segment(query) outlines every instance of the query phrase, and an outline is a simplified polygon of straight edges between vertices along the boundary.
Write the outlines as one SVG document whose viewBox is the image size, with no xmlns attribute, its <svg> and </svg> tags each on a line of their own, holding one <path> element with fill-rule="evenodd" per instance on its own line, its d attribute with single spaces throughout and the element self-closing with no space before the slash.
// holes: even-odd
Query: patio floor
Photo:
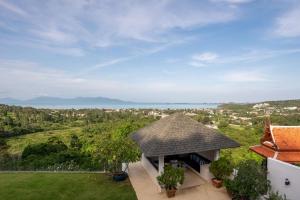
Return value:
<svg viewBox="0 0 300 200">
<path fill-rule="evenodd" d="M 165 192 L 160 193 L 157 189 L 157 187 L 141 164 L 141 162 L 137 162 L 129 165 L 129 177 L 133 187 L 139 200 L 158 200 L 167 199 Z M 200 178 L 203 182 L 198 186 L 178 190 L 174 199 L 181 200 L 229 200 L 231 199 L 224 188 L 218 189 L 212 186 L 211 184 Z M 188 174 L 191 175 L 193 174 Z"/>
</svg>

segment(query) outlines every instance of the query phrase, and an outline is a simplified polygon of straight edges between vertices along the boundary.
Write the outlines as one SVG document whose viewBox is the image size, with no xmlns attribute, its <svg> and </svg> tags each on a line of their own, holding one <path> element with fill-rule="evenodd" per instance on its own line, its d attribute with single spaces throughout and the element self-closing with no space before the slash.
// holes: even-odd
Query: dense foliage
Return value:
<svg viewBox="0 0 300 200">
<path fill-rule="evenodd" d="M 287 200 L 286 195 L 280 195 L 278 191 L 274 192 L 271 191 L 268 196 L 268 197 L 265 198 L 265 200 Z"/>
<path fill-rule="evenodd" d="M 135 143 L 131 140 L 127 138 L 122 138 L 118 139 L 109 139 L 103 140 L 100 146 L 99 147 L 99 157 L 105 164 L 105 169 L 111 172 L 112 173 L 117 173 L 122 172 L 122 163 L 124 163 L 128 165 L 128 163 L 137 161 L 140 157 L 140 152 Z"/>
<path fill-rule="evenodd" d="M 72 127 L 86 127 L 92 128 L 96 124 L 111 122 L 115 122 L 121 120 L 128 121 L 132 120 L 133 121 L 143 117 L 139 115 L 135 115 L 130 112 L 109 112 L 105 110 L 101 109 L 78 109 L 80 110 L 72 109 L 37 109 L 29 107 L 9 106 L 0 104 L 0 136 L 9 137 L 19 135 L 44 131 L 66 129 Z"/>
<path fill-rule="evenodd" d="M 237 167 L 238 172 L 236 176 L 235 176 L 233 180 L 228 180 L 230 179 L 225 180 L 225 185 L 228 191 L 232 193 L 233 197 L 233 199 L 238 199 L 255 200 L 259 199 L 260 196 L 267 193 L 269 188 L 269 182 L 267 179 L 267 173 L 266 169 L 253 160 L 248 160 L 240 163 Z"/>
<path fill-rule="evenodd" d="M 25 149 L 24 155 L 31 152 L 40 150 L 46 152 L 54 146 L 48 143 L 49 138 L 56 137 L 68 148 L 60 152 L 50 152 L 51 156 L 46 156 L 51 162 L 46 161 L 50 164 L 53 160 L 56 161 L 56 158 L 49 158 L 62 152 L 68 152 L 68 157 L 76 157 L 79 151 L 80 155 L 92 155 L 94 160 L 98 160 L 101 163 L 99 169 L 103 169 L 108 163 L 112 164 L 112 156 L 114 152 L 117 156 L 122 154 L 118 151 L 117 146 L 124 145 L 125 149 L 135 149 L 135 144 L 126 140 L 130 134 L 136 130 L 160 118 L 159 114 L 172 114 L 178 110 L 164 110 L 146 109 L 137 110 L 133 109 L 121 110 L 87 109 L 37 109 L 28 107 L 24 107 L 0 105 L 0 163 L 6 163 L 5 169 L 15 169 L 16 163 L 20 163 L 20 159 L 30 159 L 26 156 L 22 157 L 23 150 Z M 241 144 L 241 148 L 222 150 L 221 155 L 225 153 L 231 153 L 233 164 L 237 165 L 244 160 L 251 159 L 261 162 L 262 157 L 248 150 L 250 146 L 258 144 L 263 133 L 265 109 L 259 109 L 253 108 L 253 104 L 226 104 L 217 109 L 189 110 L 180 110 L 181 112 L 185 112 L 201 123 L 208 125 L 214 128 L 218 128 L 220 132 L 235 140 Z M 284 108 L 287 106 L 297 106 L 300 101 L 288 101 L 287 104 L 279 102 L 269 102 L 272 107 L 271 118 L 272 124 L 279 125 L 300 125 L 300 117 L 299 110 L 291 110 Z M 30 155 L 31 159 L 37 160 L 44 155 Z M 73 165 L 75 161 L 69 160 Z M 113 152 L 109 154 L 103 152 Z"/>
<path fill-rule="evenodd" d="M 100 170 L 100 163 L 96 160 L 89 154 L 82 152 L 80 148 L 74 148 L 70 145 L 69 147 L 57 138 L 54 137 L 49 139 L 47 142 L 28 145 L 24 150 L 21 157 L 15 157 L 7 154 L 3 155 L 1 160 L 0 158 L 0 169 L 5 170 L 68 170 Z"/>
<path fill-rule="evenodd" d="M 139 113 L 127 111 L 114 111 L 97 109 L 67 110 L 36 109 L 32 108 L 25 108 L 13 106 L 0 106 L 0 124 L 8 115 L 12 121 L 11 125 L 0 126 L 6 133 L 0 131 L 0 164 L 0 169 L 5 170 L 92 170 L 115 169 L 120 168 L 120 163 L 126 161 L 126 162 L 133 161 L 139 158 L 140 153 L 133 142 L 129 139 L 129 134 L 155 120 L 153 117 L 148 117 Z M 22 128 L 30 126 L 35 123 L 40 126 L 44 130 L 49 130 L 37 133 L 32 129 L 28 132 L 14 132 L 14 127 Z M 26 133 L 27 134 L 23 136 L 13 136 Z"/>
<path fill-rule="evenodd" d="M 209 168 L 210 172 L 214 175 L 214 177 L 220 180 L 222 180 L 228 177 L 233 171 L 233 164 L 231 162 L 230 157 L 222 157 L 217 160 L 212 162 Z"/>
</svg>

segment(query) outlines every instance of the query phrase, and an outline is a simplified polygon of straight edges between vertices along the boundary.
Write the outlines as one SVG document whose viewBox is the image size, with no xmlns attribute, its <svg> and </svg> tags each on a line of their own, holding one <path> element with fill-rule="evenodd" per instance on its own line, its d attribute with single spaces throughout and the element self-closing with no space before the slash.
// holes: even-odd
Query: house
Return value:
<svg viewBox="0 0 300 200">
<path fill-rule="evenodd" d="M 157 184 L 156 177 L 163 172 L 165 164 L 169 163 L 175 166 L 184 166 L 186 175 L 184 186 L 196 186 L 199 182 L 196 177 L 203 179 L 210 180 L 212 177 L 209 172 L 209 164 L 214 160 L 219 159 L 220 149 L 239 147 L 239 144 L 233 140 L 223 135 L 216 130 L 207 127 L 193 119 L 181 113 L 176 113 L 161 119 L 133 133 L 132 138 L 140 147 L 142 152 L 142 159 L 141 161 L 143 166 L 153 181 Z"/>
<path fill-rule="evenodd" d="M 266 119 L 264 134 L 260 141 L 260 145 L 250 147 L 250 150 L 266 158 L 272 158 L 286 162 L 291 163 L 300 163 L 300 126 L 272 126 L 269 119 Z"/>
<path fill-rule="evenodd" d="M 287 199 L 294 200 L 299 199 L 300 191 L 299 193 L 300 183 L 300 167 L 294 164 L 300 164 L 300 126 L 272 126 L 269 119 L 267 117 L 265 124 L 265 128 L 263 137 L 261 139 L 260 145 L 250 147 L 250 150 L 266 158 L 267 159 L 268 179 L 271 185 L 271 189 L 275 192 L 279 192 L 280 195 L 285 195 Z"/>
</svg>

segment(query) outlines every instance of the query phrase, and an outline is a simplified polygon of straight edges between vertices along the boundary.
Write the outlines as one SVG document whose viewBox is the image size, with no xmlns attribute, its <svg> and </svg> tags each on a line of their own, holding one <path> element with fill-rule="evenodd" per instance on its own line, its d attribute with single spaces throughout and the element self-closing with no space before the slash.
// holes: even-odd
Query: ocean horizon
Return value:
<svg viewBox="0 0 300 200">
<path fill-rule="evenodd" d="M 20 105 L 15 105 L 18 106 L 31 107 L 35 108 L 54 109 L 163 109 L 161 110 L 168 109 L 205 109 L 209 108 L 212 109 L 217 108 L 220 103 L 130 103 L 128 104 L 108 104 L 88 105 Z"/>
</svg>

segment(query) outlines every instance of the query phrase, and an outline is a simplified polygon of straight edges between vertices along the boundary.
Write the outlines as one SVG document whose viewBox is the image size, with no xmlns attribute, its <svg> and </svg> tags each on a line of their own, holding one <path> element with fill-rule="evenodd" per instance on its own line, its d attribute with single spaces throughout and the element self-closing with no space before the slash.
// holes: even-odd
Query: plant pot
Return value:
<svg viewBox="0 0 300 200">
<path fill-rule="evenodd" d="M 222 187 L 223 183 L 223 181 L 215 178 L 212 179 L 212 184 L 217 188 L 218 188 Z"/>
<path fill-rule="evenodd" d="M 175 192 L 176 194 L 177 189 L 166 189 L 166 193 L 168 198 L 176 197 L 175 196 Z"/>
<path fill-rule="evenodd" d="M 119 181 L 123 181 L 127 179 L 128 175 L 126 172 L 122 172 L 118 173 L 114 173 L 113 176 L 113 180 L 119 182 Z"/>
</svg>

